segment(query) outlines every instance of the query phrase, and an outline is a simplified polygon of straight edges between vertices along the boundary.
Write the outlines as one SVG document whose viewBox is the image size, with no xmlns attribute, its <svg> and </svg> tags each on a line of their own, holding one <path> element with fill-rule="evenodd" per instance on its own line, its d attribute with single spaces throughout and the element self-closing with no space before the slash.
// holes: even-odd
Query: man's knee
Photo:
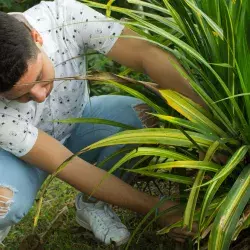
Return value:
<svg viewBox="0 0 250 250">
<path fill-rule="evenodd" d="M 32 205 L 30 202 L 15 202 L 14 195 L 18 195 L 18 191 L 13 188 L 10 187 L 0 186 L 0 229 L 9 226 L 13 225 L 17 223 L 27 214 L 29 210 Z"/>
<path fill-rule="evenodd" d="M 152 108 L 146 104 L 144 103 L 140 103 L 142 104 L 137 104 L 133 106 L 133 108 L 141 122 L 143 127 L 146 128 L 151 128 L 158 127 L 159 125 L 159 119 L 156 117 L 150 114 L 151 113 L 153 112 Z"/>
<path fill-rule="evenodd" d="M 6 217 L 8 213 L 13 202 L 14 191 L 12 189 L 5 187 L 0 187 L 0 219 L 2 219 Z"/>
</svg>

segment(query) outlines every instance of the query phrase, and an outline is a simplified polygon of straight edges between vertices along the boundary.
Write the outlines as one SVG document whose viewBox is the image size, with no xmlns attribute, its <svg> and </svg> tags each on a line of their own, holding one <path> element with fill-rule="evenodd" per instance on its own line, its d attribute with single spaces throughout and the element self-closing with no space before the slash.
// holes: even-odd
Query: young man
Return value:
<svg viewBox="0 0 250 250">
<path fill-rule="evenodd" d="M 170 55 L 142 40 L 118 37 L 122 35 L 137 35 L 116 22 L 109 19 L 85 5 L 74 0 L 56 0 L 52 2 L 42 2 L 24 13 L 0 14 L 0 146 L 0 243 L 6 237 L 12 225 L 20 221 L 30 208 L 38 191 L 48 174 L 53 172 L 60 164 L 74 153 L 96 141 L 119 132 L 119 128 L 101 125 L 83 124 L 75 126 L 71 124 L 55 123 L 51 121 L 73 117 L 97 117 L 116 121 L 140 128 L 147 125 L 140 115 L 145 106 L 140 100 L 131 97 L 113 96 L 105 96 L 89 98 L 86 81 L 53 81 L 54 78 L 68 77 L 86 73 L 85 59 L 78 56 L 84 54 L 89 47 L 106 55 L 112 59 L 124 65 L 146 73 L 163 88 L 170 88 L 183 93 L 198 102 L 200 101 L 187 82 L 174 68 L 169 60 Z M 76 218 L 79 224 L 92 231 L 97 238 L 108 245 L 113 241 L 118 245 L 125 243 L 129 237 L 129 233 L 127 229 L 107 204 L 102 201 L 117 205 L 144 214 L 148 212 L 160 199 L 149 196 L 134 189 L 114 176 L 110 176 L 95 193 L 95 198 L 103 201 L 93 200 L 88 203 L 80 193 L 76 199 Z M 85 154 L 81 157 L 77 157 L 60 173 L 58 177 L 84 193 L 89 194 L 105 175 L 105 171 L 95 167 L 91 163 L 99 162 L 117 150 L 119 146 L 99 149 Z M 166 202 L 162 209 L 174 206 L 173 202 Z M 114 161 L 107 164 L 106 170 L 112 167 Z"/>
</svg>

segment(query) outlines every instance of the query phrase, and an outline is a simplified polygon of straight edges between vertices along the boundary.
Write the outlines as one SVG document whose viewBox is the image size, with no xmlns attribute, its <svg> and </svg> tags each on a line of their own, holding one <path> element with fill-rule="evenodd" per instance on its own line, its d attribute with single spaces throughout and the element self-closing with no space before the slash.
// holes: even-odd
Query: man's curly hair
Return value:
<svg viewBox="0 0 250 250">
<path fill-rule="evenodd" d="M 28 70 L 28 62 L 33 60 L 37 58 L 38 49 L 33 40 L 29 30 L 22 22 L 18 21 L 15 17 L 0 11 L 0 92 L 4 92 L 10 90 L 20 79 Z"/>
</svg>

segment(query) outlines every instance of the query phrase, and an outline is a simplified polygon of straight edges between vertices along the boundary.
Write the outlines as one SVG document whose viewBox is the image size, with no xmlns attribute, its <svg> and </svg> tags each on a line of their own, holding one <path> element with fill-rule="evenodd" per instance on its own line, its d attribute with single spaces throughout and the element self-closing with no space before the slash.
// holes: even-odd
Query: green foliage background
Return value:
<svg viewBox="0 0 250 250">
<path fill-rule="evenodd" d="M 36 4 L 40 2 L 40 0 L 0 0 L 0 10 L 6 12 L 22 12 Z"/>
<path fill-rule="evenodd" d="M 112 171 L 121 166 L 126 161 L 138 156 L 152 156 L 152 162 L 143 168 L 135 168 L 133 172 L 147 176 L 159 178 L 180 184 L 180 192 L 186 208 L 183 220 L 160 231 L 160 235 L 166 233 L 173 227 L 192 227 L 193 222 L 197 221 L 199 229 L 197 236 L 198 248 L 209 241 L 208 250 L 228 250 L 230 242 L 235 239 L 250 226 L 250 213 L 247 208 L 250 196 L 250 132 L 250 101 L 249 97 L 250 89 L 249 81 L 250 73 L 248 66 L 250 53 L 249 32 L 249 21 L 250 5 L 248 0 L 236 0 L 232 1 L 222 0 L 161 0 L 144 1 L 128 0 L 135 3 L 134 9 L 125 1 L 115 1 L 116 6 L 128 8 L 126 10 L 113 7 L 112 16 L 119 19 L 125 14 L 134 21 L 132 27 L 149 41 L 174 54 L 182 63 L 187 73 L 180 71 L 188 80 L 207 105 L 209 113 L 190 100 L 172 91 L 162 91 L 161 95 L 169 105 L 157 105 L 156 97 L 149 99 L 133 89 L 127 88 L 113 81 L 109 81 L 110 86 L 121 89 L 141 99 L 157 111 L 159 117 L 165 124 L 164 128 L 138 130 L 139 131 L 126 131 L 92 145 L 82 151 L 91 150 L 99 147 L 120 144 L 131 144 L 150 145 L 150 147 L 141 146 L 135 151 L 131 152 L 113 167 Z M 120 73 L 127 69 L 94 55 L 89 62 L 90 69 Z M 38 1 L 0 1 L 1 11 L 22 11 Z M 82 0 L 92 7 L 98 7 L 105 13 L 107 0 L 97 1 Z M 219 162 L 214 160 L 214 155 L 220 153 L 227 157 L 227 162 Z M 136 4 L 145 5 L 143 16 L 135 12 Z M 205 152 L 205 159 L 201 161 L 198 157 L 200 151 Z M 180 114 L 170 116 L 169 107 Z M 103 94 L 108 90 L 101 89 L 92 94 Z"/>
<path fill-rule="evenodd" d="M 36 4 L 40 2 L 42 0 L 0 0 L 0 11 L 9 12 L 22 12 L 26 10 Z M 121 0 L 116 0 L 118 1 L 115 1 L 116 6 L 124 7 L 129 8 L 134 8 L 134 5 L 130 4 L 125 1 Z M 106 3 L 109 1 L 105 0 L 99 0 L 101 1 L 96 1 L 96 2 L 105 4 Z M 122 15 L 119 14 L 115 16 L 118 18 Z"/>
</svg>

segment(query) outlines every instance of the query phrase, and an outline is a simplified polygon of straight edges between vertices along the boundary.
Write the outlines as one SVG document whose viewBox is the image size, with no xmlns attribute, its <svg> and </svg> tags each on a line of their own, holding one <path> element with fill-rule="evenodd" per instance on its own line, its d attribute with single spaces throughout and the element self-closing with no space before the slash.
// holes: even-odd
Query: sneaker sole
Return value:
<svg viewBox="0 0 250 250">
<path fill-rule="evenodd" d="M 89 224 L 82 220 L 76 216 L 76 221 L 79 225 L 88 230 L 92 232 L 92 231 Z M 113 242 L 114 242 L 116 246 L 120 246 L 128 242 L 128 241 L 130 237 L 130 234 L 129 236 L 123 239 L 118 242 L 112 241 Z M 106 245 L 108 245 L 107 243 Z"/>
</svg>

